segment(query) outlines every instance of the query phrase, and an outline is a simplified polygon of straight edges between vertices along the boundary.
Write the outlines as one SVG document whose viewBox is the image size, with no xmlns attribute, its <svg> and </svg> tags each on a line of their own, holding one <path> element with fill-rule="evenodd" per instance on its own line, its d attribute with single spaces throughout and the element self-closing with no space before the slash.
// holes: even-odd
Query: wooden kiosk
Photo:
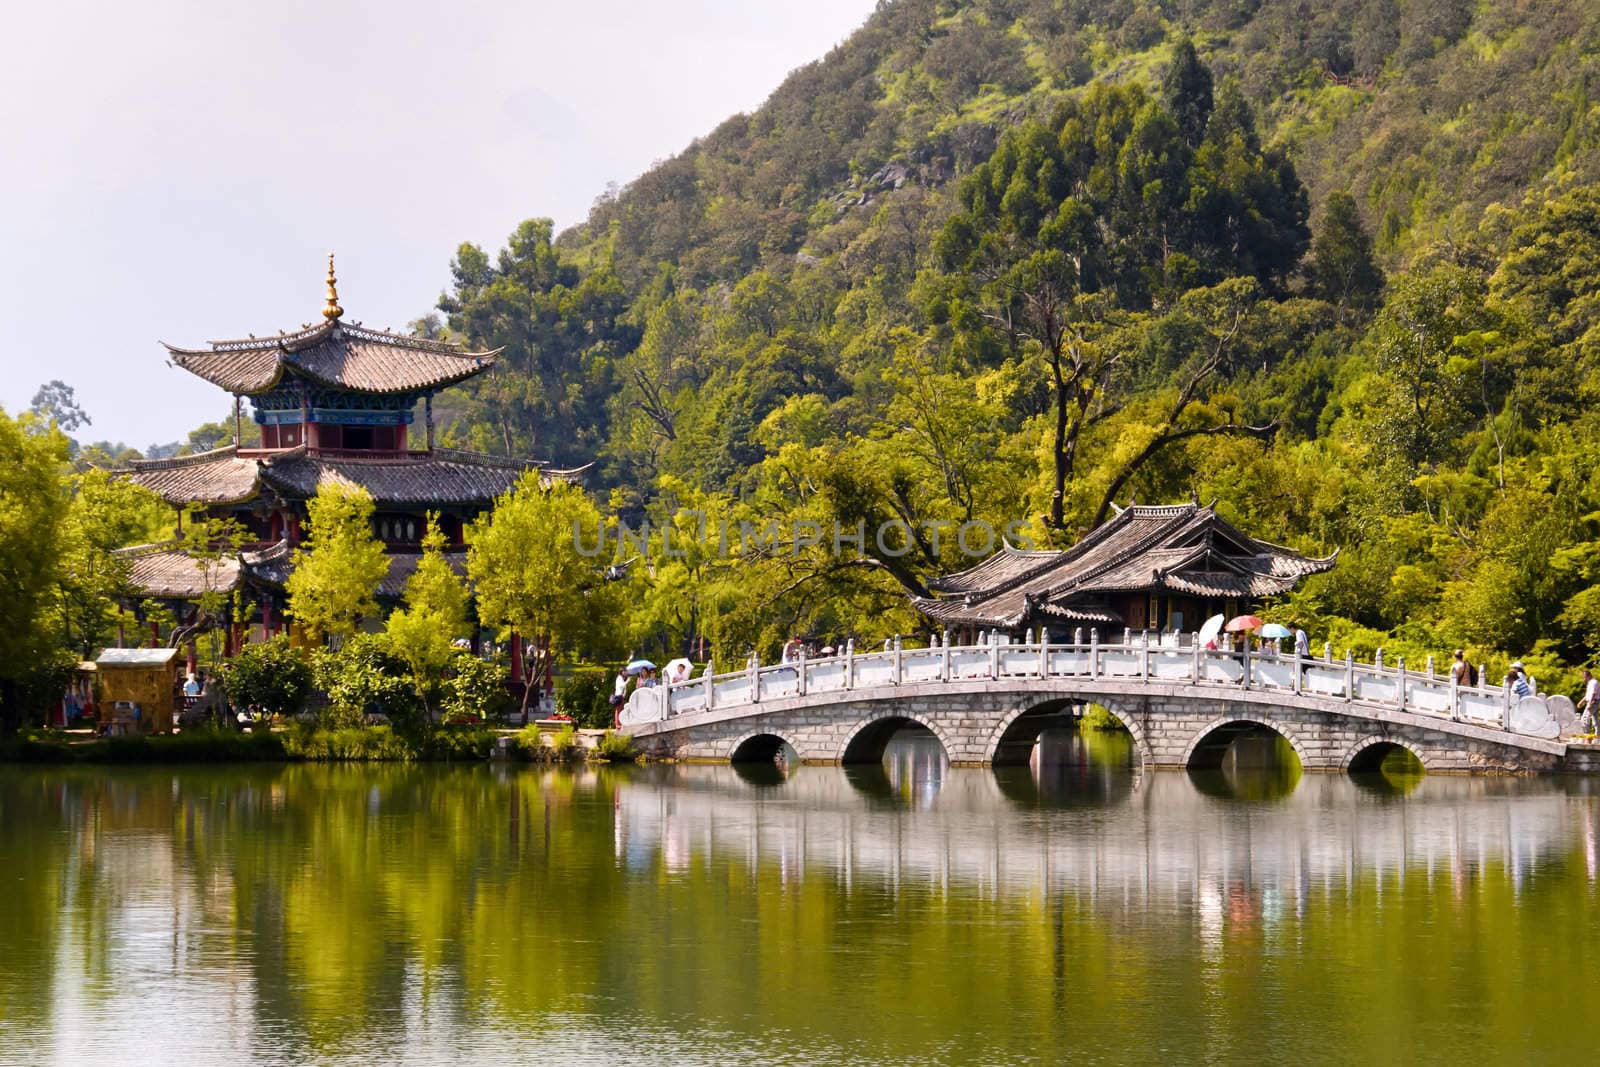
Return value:
<svg viewBox="0 0 1600 1067">
<path fill-rule="evenodd" d="M 180 653 L 177 648 L 141 648 L 137 649 L 106 649 L 95 663 L 99 679 L 98 726 L 102 734 L 130 734 L 172 731 L 178 682 L 175 665 Z"/>
</svg>

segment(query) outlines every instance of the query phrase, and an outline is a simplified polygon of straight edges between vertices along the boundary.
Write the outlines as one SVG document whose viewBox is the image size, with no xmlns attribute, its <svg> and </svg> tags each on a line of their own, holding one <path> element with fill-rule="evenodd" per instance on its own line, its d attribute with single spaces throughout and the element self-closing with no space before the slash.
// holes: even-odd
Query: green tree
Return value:
<svg viewBox="0 0 1600 1067">
<path fill-rule="evenodd" d="M 413 574 L 408 578 L 404 593 L 404 606 L 391 613 L 385 626 L 391 650 L 408 665 L 411 679 L 425 712 L 431 712 L 430 700 L 455 657 L 454 640 L 470 633 L 467 617 L 467 591 L 444 555 L 447 539 L 439 527 L 437 512 L 426 516 L 426 531 L 422 540 L 423 553 Z"/>
<path fill-rule="evenodd" d="M 43 427 L 52 425 L 64 433 L 70 433 L 82 427 L 92 424 L 92 420 L 76 400 L 74 388 L 59 380 L 51 380 L 40 387 L 32 399 L 29 411 L 38 418 L 37 425 Z"/>
<path fill-rule="evenodd" d="M 225 667 L 222 674 L 222 684 L 231 702 L 238 708 L 247 709 L 265 718 L 292 716 L 300 711 L 310 694 L 313 681 L 312 668 L 300 651 L 293 647 L 286 636 L 281 634 L 266 642 L 246 645 Z"/>
<path fill-rule="evenodd" d="M 376 591 L 388 568 L 388 558 L 381 543 L 372 535 L 373 500 L 364 488 L 325 481 L 308 503 L 308 534 L 305 547 L 295 549 L 294 566 L 286 584 L 289 612 L 315 640 L 325 637 L 346 638 L 353 634 L 362 618 L 377 612 Z"/>
<path fill-rule="evenodd" d="M 130 562 L 113 550 L 136 543 L 157 541 L 170 531 L 170 509 L 154 492 L 101 470 L 91 469 L 70 477 L 71 501 L 60 529 L 61 566 L 58 589 L 58 607 L 64 644 L 82 658 L 95 656 L 115 621 L 119 602 L 131 601 L 137 592 L 129 583 Z"/>
<path fill-rule="evenodd" d="M 1180 133 L 1190 148 L 1197 148 L 1205 134 L 1213 106 L 1213 81 L 1210 69 L 1199 58 L 1191 38 L 1183 35 L 1175 44 L 1172 58 L 1162 79 L 1162 99 L 1167 109 L 1177 122 Z"/>
<path fill-rule="evenodd" d="M 599 511 L 581 489 L 561 482 L 545 487 L 536 473 L 528 473 L 494 508 L 471 524 L 467 570 L 475 592 L 480 620 L 499 630 L 501 641 L 516 637 L 531 643 L 530 653 L 522 657 L 521 721 L 527 725 L 529 700 L 549 676 L 556 656 L 596 637 L 603 628 L 619 629 L 619 601 L 604 583 L 605 560 L 590 557 L 580 545 L 591 546 L 602 526 Z"/>
<path fill-rule="evenodd" d="M 1362 225 L 1355 201 L 1347 192 L 1340 190 L 1331 193 L 1325 203 L 1320 224 L 1311 249 L 1310 281 L 1313 293 L 1344 311 L 1348 309 L 1364 311 L 1375 305 L 1383 289 L 1384 276 L 1373 255 L 1371 240 Z"/>
<path fill-rule="evenodd" d="M 15 420 L 0 409 L 0 589 L 0 704 L 0 734 L 16 731 L 27 713 L 43 705 L 67 658 L 60 651 L 61 632 L 52 612 L 60 568 L 59 536 L 69 505 L 61 484 L 61 472 L 67 461 L 67 439 L 57 428 L 41 425 L 30 415 Z"/>
</svg>

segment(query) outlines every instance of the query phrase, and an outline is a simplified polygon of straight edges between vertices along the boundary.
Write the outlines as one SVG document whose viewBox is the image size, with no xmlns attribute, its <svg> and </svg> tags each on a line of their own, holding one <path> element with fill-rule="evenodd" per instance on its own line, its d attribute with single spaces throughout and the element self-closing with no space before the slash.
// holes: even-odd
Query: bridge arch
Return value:
<svg viewBox="0 0 1600 1067">
<path fill-rule="evenodd" d="M 1347 773 L 1365 773 L 1379 770 L 1383 760 L 1391 751 L 1398 749 L 1410 752 L 1425 771 L 1429 768 L 1429 761 L 1418 747 L 1409 741 L 1398 737 L 1374 734 L 1360 739 L 1346 752 L 1339 765 L 1341 770 Z"/>
<path fill-rule="evenodd" d="M 1262 729 L 1282 737 L 1291 745 L 1303 769 L 1310 768 L 1305 747 L 1299 738 L 1281 722 L 1259 715 L 1247 713 L 1233 713 L 1216 718 L 1201 728 L 1189 742 L 1182 757 L 1181 766 L 1191 769 L 1211 769 L 1220 766 L 1223 756 L 1234 739 L 1248 731 Z"/>
<path fill-rule="evenodd" d="M 835 761 L 841 764 L 882 762 L 890 737 L 903 726 L 913 724 L 927 729 L 938 741 L 947 759 L 957 750 L 947 732 L 934 720 L 915 712 L 889 707 L 864 718 L 852 728 L 849 735 L 838 751 Z"/>
<path fill-rule="evenodd" d="M 1063 697 L 1052 695 L 1046 698 L 1031 700 L 1021 704 L 1005 714 L 984 742 L 984 753 L 989 763 L 998 766 L 1017 761 L 1007 758 L 1007 748 L 1013 748 L 1030 730 L 1029 717 L 1041 717 L 1052 713 L 1054 706 L 1063 706 L 1076 703 L 1096 703 L 1106 708 L 1131 735 L 1140 769 L 1153 765 L 1154 758 L 1140 722 L 1113 703 L 1107 703 L 1104 697 L 1093 698 L 1073 696 Z"/>
<path fill-rule="evenodd" d="M 732 763 L 757 762 L 773 762 L 785 746 L 798 754 L 798 748 L 791 739 L 785 736 L 781 732 L 770 730 L 756 730 L 745 734 L 735 739 L 727 748 L 726 758 Z"/>
</svg>

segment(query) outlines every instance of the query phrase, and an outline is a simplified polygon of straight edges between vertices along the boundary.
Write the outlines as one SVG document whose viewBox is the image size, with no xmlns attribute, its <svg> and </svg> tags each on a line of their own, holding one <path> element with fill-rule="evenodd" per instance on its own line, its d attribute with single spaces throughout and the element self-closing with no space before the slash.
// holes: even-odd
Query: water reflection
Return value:
<svg viewBox="0 0 1600 1067">
<path fill-rule="evenodd" d="M 1124 730 L 1078 729 L 1071 726 L 1054 726 L 1041 731 L 1027 766 L 996 767 L 993 772 L 999 791 L 1020 808 L 1028 809 L 1059 809 L 1080 806 L 1103 806 L 1118 803 L 1131 796 L 1138 780 L 1132 737 Z"/>
<path fill-rule="evenodd" d="M 1207 795 L 1185 773 L 1133 772 L 1123 738 L 1070 731 L 1041 738 L 1032 768 L 955 770 L 914 738 L 869 768 L 687 766 L 562 771 L 502 767 L 276 767 L 181 770 L 10 769 L 0 774 L 0 1058 L 26 1062 L 441 1063 L 445 1062 L 876 1063 L 1054 1062 L 1065 1048 L 1086 1058 L 1121 1059 L 1203 1040 L 1213 1058 L 1246 1058 L 1268 1043 L 1285 1058 L 1325 1059 L 1382 1035 L 1391 1055 L 1566 1061 L 1586 1052 L 1585 1015 L 1600 954 L 1596 784 L 1588 780 L 1428 777 L 1382 796 L 1340 775 L 1305 775 L 1270 804 L 1239 800 L 1241 776 L 1273 768 L 1233 764 L 1233 794 Z"/>
</svg>

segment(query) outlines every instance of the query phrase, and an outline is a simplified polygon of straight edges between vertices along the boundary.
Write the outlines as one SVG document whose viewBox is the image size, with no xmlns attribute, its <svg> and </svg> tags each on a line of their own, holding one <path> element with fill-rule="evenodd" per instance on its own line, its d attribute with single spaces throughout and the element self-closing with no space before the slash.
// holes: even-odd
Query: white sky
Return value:
<svg viewBox="0 0 1600 1067">
<path fill-rule="evenodd" d="M 342 303 L 349 319 L 397 328 L 434 307 L 456 245 L 467 239 L 496 251 L 518 221 L 553 216 L 558 230 L 580 220 L 608 182 L 624 183 L 736 112 L 753 110 L 794 67 L 820 57 L 867 18 L 874 0 L 589 0 L 579 3 L 381 0 L 52 0 L 6 8 L 7 53 L 0 79 L 0 406 L 16 414 L 46 379 L 66 380 L 94 421 L 79 440 L 123 440 L 136 447 L 172 440 L 231 408 L 227 394 L 165 364 L 161 340 L 183 345 L 295 327 L 318 314 L 326 251 L 336 251 Z"/>
</svg>

